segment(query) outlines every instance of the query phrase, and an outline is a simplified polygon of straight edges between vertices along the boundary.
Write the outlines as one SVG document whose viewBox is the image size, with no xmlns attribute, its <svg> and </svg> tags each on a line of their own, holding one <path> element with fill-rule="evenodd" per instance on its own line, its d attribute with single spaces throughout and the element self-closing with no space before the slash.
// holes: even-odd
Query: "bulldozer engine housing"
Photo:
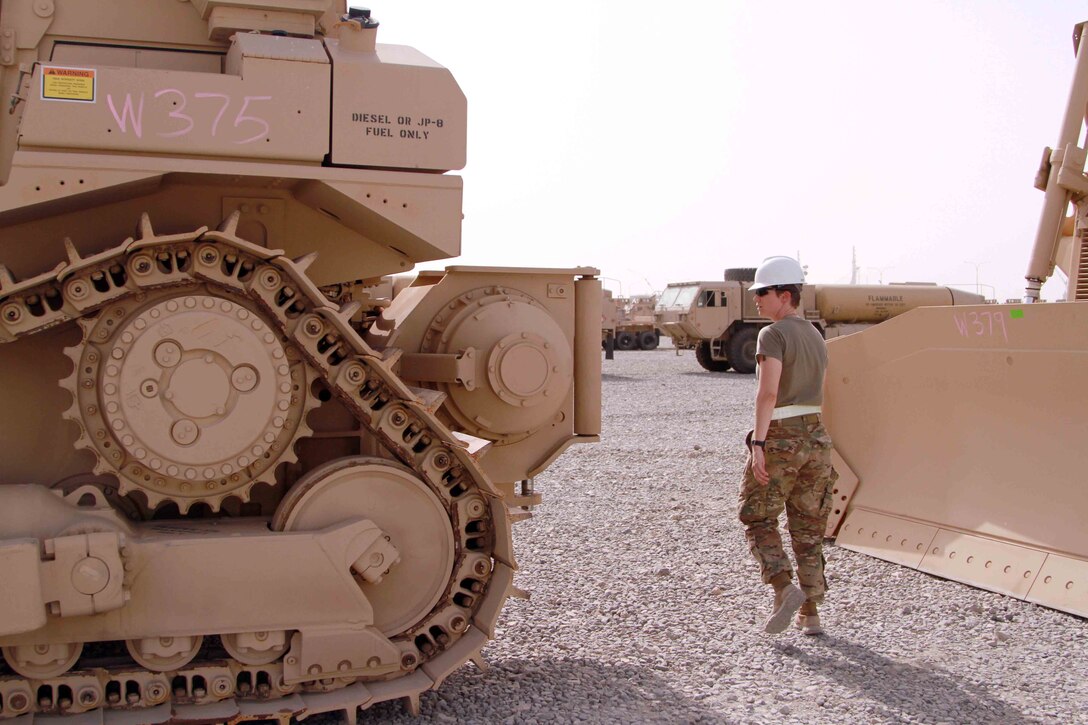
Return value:
<svg viewBox="0 0 1088 725">
<path fill-rule="evenodd" d="M 377 43 L 378 21 L 341 0 L 2 0 L 0 15 L 0 141 L 0 442 L 0 720 L 96 722 L 237 722 L 341 711 L 353 723 L 357 708 L 396 698 L 418 713 L 419 697 L 467 661 L 477 662 L 515 585 L 511 525 L 541 500 L 531 481 L 572 443 L 596 441 L 601 429 L 598 270 L 456 267 L 404 277 L 417 264 L 460 254 L 462 182 L 453 172 L 465 164 L 466 100 L 449 71 L 412 48 Z"/>
</svg>

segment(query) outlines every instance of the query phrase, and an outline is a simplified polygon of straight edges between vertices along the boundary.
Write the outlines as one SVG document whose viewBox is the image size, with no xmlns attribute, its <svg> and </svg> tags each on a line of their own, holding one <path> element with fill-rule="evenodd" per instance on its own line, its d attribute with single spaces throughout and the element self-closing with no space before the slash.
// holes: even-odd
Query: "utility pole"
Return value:
<svg viewBox="0 0 1088 725">
<path fill-rule="evenodd" d="M 857 264 L 856 253 L 856 247 L 852 247 L 852 266 L 850 284 L 852 285 L 856 285 L 858 280 L 858 273 L 859 269 Z"/>
<path fill-rule="evenodd" d="M 981 294 L 980 273 L 980 268 L 985 263 L 966 260 L 965 259 L 964 263 L 975 267 L 976 275 L 975 280 L 976 294 Z"/>
</svg>

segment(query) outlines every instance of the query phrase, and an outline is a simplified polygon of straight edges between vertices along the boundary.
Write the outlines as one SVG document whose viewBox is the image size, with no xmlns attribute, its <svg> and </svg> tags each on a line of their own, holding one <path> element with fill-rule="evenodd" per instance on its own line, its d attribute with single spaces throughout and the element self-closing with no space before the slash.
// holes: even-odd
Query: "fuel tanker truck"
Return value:
<svg viewBox="0 0 1088 725">
<path fill-rule="evenodd" d="M 655 309 L 656 326 L 670 337 L 677 349 L 694 349 L 697 361 L 707 371 L 724 372 L 731 368 L 740 373 L 752 374 L 756 367 L 756 342 L 759 329 L 771 322 L 760 316 L 748 291 L 755 272 L 753 268 L 733 268 L 725 270 L 725 281 L 670 283 L 662 294 Z M 852 285 L 805 284 L 802 289 L 801 307 L 805 315 L 828 339 L 856 332 L 920 306 L 945 306 L 983 303 L 983 296 L 956 289 L 928 284 Z"/>
<path fill-rule="evenodd" d="M 1034 185 L 1046 193 L 1026 273 L 1024 303 L 916 309 L 870 329 L 830 342 L 823 411 L 834 445 L 833 462 L 839 474 L 828 531 L 840 546 L 934 574 L 1088 618 L 1088 488 L 1085 484 L 1088 456 L 1084 438 L 1088 397 L 1088 182 L 1082 143 L 1088 90 L 1088 48 L 1083 48 L 1085 23 L 1074 30 L 1075 68 L 1069 99 L 1053 148 L 1045 148 Z M 1040 303 L 1040 288 L 1058 266 L 1068 280 L 1060 303 Z"/>
<path fill-rule="evenodd" d="M 338 0 L 1 0 L 0 10 L 0 443 L 0 720 L 87 723 L 234 722 L 339 711 L 352 723 L 358 708 L 399 697 L 417 712 L 420 695 L 481 654 L 508 596 L 516 595 L 511 527 L 538 498 L 531 480 L 572 443 L 596 441 L 600 427 L 600 280 L 592 267 L 537 269 L 456 266 L 420 274 L 396 295 L 376 289 L 384 276 L 460 254 L 463 168 L 466 148 L 466 100 L 450 72 L 413 48 L 376 43 L 378 21 Z"/>
</svg>

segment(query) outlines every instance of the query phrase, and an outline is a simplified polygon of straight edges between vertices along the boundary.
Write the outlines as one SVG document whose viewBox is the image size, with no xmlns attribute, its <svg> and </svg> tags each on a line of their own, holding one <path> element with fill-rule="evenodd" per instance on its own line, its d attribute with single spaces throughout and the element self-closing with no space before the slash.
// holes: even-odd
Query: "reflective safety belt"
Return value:
<svg viewBox="0 0 1088 725">
<path fill-rule="evenodd" d="M 788 406 L 777 407 L 772 411 L 771 420 L 777 420 L 805 415 L 821 413 L 821 406 L 817 405 L 786 405 Z"/>
</svg>

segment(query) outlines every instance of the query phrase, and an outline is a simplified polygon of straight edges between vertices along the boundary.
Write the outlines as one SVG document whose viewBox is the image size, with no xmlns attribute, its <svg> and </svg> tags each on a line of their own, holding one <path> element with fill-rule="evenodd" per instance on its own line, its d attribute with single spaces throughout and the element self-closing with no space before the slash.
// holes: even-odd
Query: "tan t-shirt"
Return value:
<svg viewBox="0 0 1088 725">
<path fill-rule="evenodd" d="M 798 317 L 791 316 L 760 329 L 757 341 L 757 354 L 781 360 L 783 365 L 777 396 L 776 407 L 796 404 L 805 405 L 822 405 L 822 387 L 827 364 L 826 344 L 824 338 L 811 322 Z"/>
</svg>

